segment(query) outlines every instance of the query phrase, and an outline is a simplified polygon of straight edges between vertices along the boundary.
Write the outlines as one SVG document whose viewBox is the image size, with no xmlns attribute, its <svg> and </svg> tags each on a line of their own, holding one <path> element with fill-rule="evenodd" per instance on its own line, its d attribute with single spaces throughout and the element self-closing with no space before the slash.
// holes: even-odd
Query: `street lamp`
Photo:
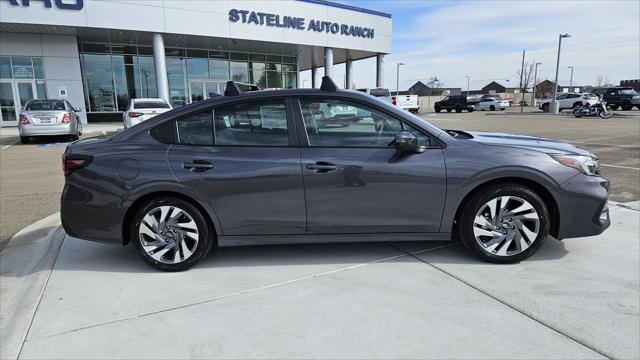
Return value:
<svg viewBox="0 0 640 360">
<path fill-rule="evenodd" d="M 572 92 L 572 87 L 573 73 L 574 67 L 572 66 L 567 67 L 571 69 L 571 74 L 569 88 L 569 92 Z"/>
<path fill-rule="evenodd" d="M 564 33 L 566 34 L 560 34 L 559 37 L 559 41 L 557 57 L 557 61 L 555 78 L 554 87 L 553 97 L 552 108 L 553 113 L 558 114 L 559 112 L 559 104 L 556 99 L 557 99 L 558 77 L 560 60 L 561 46 L 562 39 L 570 37 L 571 35 Z"/>
<path fill-rule="evenodd" d="M 467 78 L 467 97 L 469 96 L 470 86 L 470 76 L 468 75 L 464 76 Z"/>
<path fill-rule="evenodd" d="M 534 80 L 533 87 L 532 102 L 534 107 L 537 105 L 536 100 L 536 96 L 537 78 L 537 71 L 538 65 L 541 65 L 540 61 L 535 63 Z"/>
<path fill-rule="evenodd" d="M 397 65 L 397 69 L 396 86 L 396 95 L 399 95 L 399 69 L 401 65 L 405 65 L 404 63 L 400 62 L 398 62 Z"/>
</svg>

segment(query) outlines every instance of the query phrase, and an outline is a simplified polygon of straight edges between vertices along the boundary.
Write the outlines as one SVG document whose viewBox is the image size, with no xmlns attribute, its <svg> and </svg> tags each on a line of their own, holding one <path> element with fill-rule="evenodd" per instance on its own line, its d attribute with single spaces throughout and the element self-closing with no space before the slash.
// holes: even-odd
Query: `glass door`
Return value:
<svg viewBox="0 0 640 360">
<path fill-rule="evenodd" d="M 15 99 L 13 89 L 13 85 L 11 80 L 0 81 L 0 126 L 17 126 Z"/>
<path fill-rule="evenodd" d="M 18 98 L 17 111 L 19 111 L 25 105 L 28 100 L 35 99 L 37 98 L 36 91 L 35 81 L 31 80 L 16 80 L 16 85 Z"/>
</svg>

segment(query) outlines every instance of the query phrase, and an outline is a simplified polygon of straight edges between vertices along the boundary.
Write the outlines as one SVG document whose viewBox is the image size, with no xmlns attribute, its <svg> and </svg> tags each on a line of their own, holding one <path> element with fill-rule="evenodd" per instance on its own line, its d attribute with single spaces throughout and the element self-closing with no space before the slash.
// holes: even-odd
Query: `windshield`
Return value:
<svg viewBox="0 0 640 360">
<path fill-rule="evenodd" d="M 159 101 L 144 101 L 142 102 L 134 102 L 134 108 L 137 109 L 150 109 L 157 108 L 166 109 L 170 108 L 170 107 L 167 103 Z"/>
<path fill-rule="evenodd" d="M 26 105 L 24 109 L 28 111 L 47 110 L 65 110 L 64 101 L 56 100 L 43 100 L 41 101 L 29 101 Z"/>
<path fill-rule="evenodd" d="M 620 94 L 627 95 L 637 95 L 637 93 L 634 89 L 628 88 L 630 89 L 620 89 L 619 92 Z"/>
<path fill-rule="evenodd" d="M 387 97 L 391 96 L 390 93 L 391 92 L 387 89 L 371 89 L 370 91 L 370 95 L 377 97 Z"/>
</svg>

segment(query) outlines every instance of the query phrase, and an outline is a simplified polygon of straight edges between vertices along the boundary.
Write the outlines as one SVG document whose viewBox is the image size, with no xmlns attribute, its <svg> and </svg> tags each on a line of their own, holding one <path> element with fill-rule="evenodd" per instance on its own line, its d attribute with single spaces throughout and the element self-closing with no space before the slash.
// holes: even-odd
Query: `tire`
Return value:
<svg viewBox="0 0 640 360">
<path fill-rule="evenodd" d="M 530 188 L 522 185 L 511 183 L 505 183 L 486 188 L 475 193 L 464 206 L 458 221 L 459 227 L 455 231 L 469 252 L 475 256 L 487 262 L 508 264 L 518 262 L 527 258 L 533 254 L 542 246 L 548 235 L 550 226 L 548 209 L 541 197 Z M 514 214 L 520 214 L 520 218 L 505 216 L 499 217 L 495 222 L 489 221 L 497 216 L 485 217 L 491 210 L 490 202 L 498 210 L 504 205 L 500 204 L 507 199 L 505 210 L 511 211 L 523 207 L 525 208 Z M 491 230 L 484 230 L 480 223 Z"/>
<path fill-rule="evenodd" d="M 467 107 L 467 111 L 469 112 L 473 112 L 476 110 L 472 107 L 468 108 Z"/>
<path fill-rule="evenodd" d="M 462 107 L 458 105 L 458 106 L 455 107 L 455 112 L 457 113 L 461 113 L 462 111 Z"/>
<path fill-rule="evenodd" d="M 495 109 L 496 109 L 494 105 L 490 105 L 489 110 L 491 111 L 495 111 Z"/>
<path fill-rule="evenodd" d="M 610 119 L 613 115 L 613 110 L 612 110 L 609 108 L 608 108 L 604 111 L 598 112 L 598 116 L 603 119 Z"/>
<path fill-rule="evenodd" d="M 158 270 L 170 272 L 187 270 L 202 260 L 212 247 L 212 232 L 202 212 L 189 202 L 179 198 L 171 197 L 160 197 L 149 201 L 137 211 L 131 223 L 130 238 L 134 244 L 139 254 L 147 264 Z M 162 215 L 167 223 L 164 228 L 160 228 L 159 221 Z M 165 242 L 149 237 L 153 235 L 163 238 Z M 178 254 L 175 253 L 176 243 L 180 244 L 180 250 Z M 154 219 L 156 224 L 154 229 L 153 223 Z M 181 212 L 176 214 L 176 209 Z"/>
<path fill-rule="evenodd" d="M 440 106 L 435 106 L 434 109 L 436 113 L 440 113 L 442 109 L 441 110 Z"/>
<path fill-rule="evenodd" d="M 544 112 L 549 112 L 550 108 L 550 107 L 549 103 L 544 103 L 542 106 L 543 113 Z"/>
<path fill-rule="evenodd" d="M 610 105 L 610 108 L 615 111 L 616 110 L 618 110 L 619 106 L 620 105 L 615 104 L 617 105 Z"/>
<path fill-rule="evenodd" d="M 449 113 L 453 110 L 449 108 L 448 108 L 445 110 Z"/>
<path fill-rule="evenodd" d="M 579 103 L 575 103 L 572 108 L 574 112 L 575 111 L 579 109 L 582 108 L 583 104 Z"/>
<path fill-rule="evenodd" d="M 70 137 L 72 141 L 74 141 L 78 140 L 80 135 L 78 134 L 74 135 L 73 135 Z"/>
<path fill-rule="evenodd" d="M 628 111 L 632 109 L 634 107 L 630 104 L 623 104 L 625 105 L 621 105 L 623 106 L 621 107 L 623 111 Z"/>
<path fill-rule="evenodd" d="M 20 136 L 20 140 L 22 144 L 28 144 L 30 141 L 30 137 L 26 136 Z"/>
</svg>

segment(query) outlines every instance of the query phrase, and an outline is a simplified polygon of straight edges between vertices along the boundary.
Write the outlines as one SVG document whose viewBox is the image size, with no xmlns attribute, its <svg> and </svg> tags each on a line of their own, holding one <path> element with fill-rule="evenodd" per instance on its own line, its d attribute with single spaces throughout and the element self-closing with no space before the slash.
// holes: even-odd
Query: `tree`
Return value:
<svg viewBox="0 0 640 360">
<path fill-rule="evenodd" d="M 609 75 L 598 75 L 596 79 L 596 86 L 610 86 L 614 85 L 610 82 L 610 78 L 607 76 Z"/>
<path fill-rule="evenodd" d="M 431 96 L 436 95 L 440 95 L 442 91 L 442 90 L 439 89 L 442 87 L 442 83 L 438 77 L 434 76 L 429 78 L 425 84 L 427 88 L 427 95 Z"/>
<path fill-rule="evenodd" d="M 527 89 L 534 85 L 535 78 L 534 80 L 535 62 L 531 63 L 525 62 L 523 68 L 516 73 L 519 77 L 522 72 L 522 79 L 520 85 L 520 91 L 523 93 L 527 92 Z"/>
</svg>

